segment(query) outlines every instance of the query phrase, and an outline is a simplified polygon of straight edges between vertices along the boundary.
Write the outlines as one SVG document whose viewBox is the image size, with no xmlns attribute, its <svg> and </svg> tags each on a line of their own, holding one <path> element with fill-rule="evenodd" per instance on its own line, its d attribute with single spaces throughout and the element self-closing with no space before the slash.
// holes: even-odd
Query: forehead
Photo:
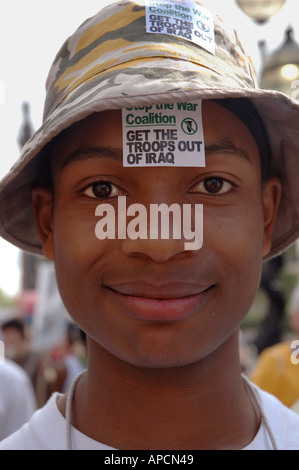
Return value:
<svg viewBox="0 0 299 470">
<path fill-rule="evenodd" d="M 95 144 L 110 149 L 112 154 L 108 156 L 122 160 L 122 117 L 121 110 L 110 110 L 92 114 L 83 120 L 76 123 L 61 134 L 56 141 L 53 151 L 54 166 L 62 167 L 72 159 L 73 154 L 80 149 Z M 202 115 L 205 144 L 210 145 L 216 142 L 226 144 L 230 144 L 235 147 L 254 154 L 258 153 L 257 145 L 251 133 L 245 124 L 232 112 L 217 103 L 210 101 L 203 101 Z"/>
</svg>

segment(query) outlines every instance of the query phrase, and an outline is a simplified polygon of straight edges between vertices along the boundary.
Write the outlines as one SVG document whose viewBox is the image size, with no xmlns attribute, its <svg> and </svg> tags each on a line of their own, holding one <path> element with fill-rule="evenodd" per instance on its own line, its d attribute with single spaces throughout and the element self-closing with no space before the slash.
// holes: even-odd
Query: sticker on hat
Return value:
<svg viewBox="0 0 299 470">
<path fill-rule="evenodd" d="M 214 20 L 212 15 L 209 10 L 202 6 L 190 1 L 173 0 L 165 1 L 146 0 L 145 4 L 146 8 L 146 33 L 155 33 L 166 34 L 188 40 L 200 46 L 215 55 Z"/>
<path fill-rule="evenodd" d="M 152 105 L 132 108 L 126 108 L 122 110 L 123 144 L 123 166 L 128 167 L 137 166 L 141 167 L 152 166 L 169 166 L 192 167 L 201 167 L 205 166 L 205 159 L 204 140 L 202 118 L 202 104 L 201 100 L 194 101 Z"/>
</svg>

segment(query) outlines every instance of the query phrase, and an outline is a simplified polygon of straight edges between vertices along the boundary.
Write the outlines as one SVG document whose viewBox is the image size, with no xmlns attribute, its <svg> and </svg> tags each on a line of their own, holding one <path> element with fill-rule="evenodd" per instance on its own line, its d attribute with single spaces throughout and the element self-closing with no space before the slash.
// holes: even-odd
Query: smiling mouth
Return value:
<svg viewBox="0 0 299 470">
<path fill-rule="evenodd" d="M 135 284 L 128 283 L 113 288 L 109 288 L 115 301 L 117 302 L 119 307 L 129 316 L 141 320 L 165 322 L 170 321 L 177 321 L 185 319 L 191 316 L 199 310 L 203 304 L 213 285 L 202 287 L 196 287 L 192 285 L 177 283 L 168 284 L 163 286 L 155 287 L 151 285 L 139 283 Z"/>
</svg>

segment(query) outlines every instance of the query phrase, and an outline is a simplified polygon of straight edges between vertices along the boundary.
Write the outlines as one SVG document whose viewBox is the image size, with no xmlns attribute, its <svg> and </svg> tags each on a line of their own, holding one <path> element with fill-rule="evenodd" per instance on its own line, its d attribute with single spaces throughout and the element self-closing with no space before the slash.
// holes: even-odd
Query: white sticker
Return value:
<svg viewBox="0 0 299 470">
<path fill-rule="evenodd" d="M 201 167 L 205 166 L 204 138 L 202 120 L 202 104 L 201 100 L 177 103 L 150 105 L 141 107 L 122 109 L 123 144 L 123 166 L 127 167 L 140 166 L 168 166 L 191 167 Z"/>
<path fill-rule="evenodd" d="M 146 31 L 149 33 L 160 33 L 182 38 L 190 41 L 200 46 L 215 55 L 214 20 L 210 11 L 202 6 L 190 1 L 173 0 L 165 1 L 146 0 Z"/>
</svg>

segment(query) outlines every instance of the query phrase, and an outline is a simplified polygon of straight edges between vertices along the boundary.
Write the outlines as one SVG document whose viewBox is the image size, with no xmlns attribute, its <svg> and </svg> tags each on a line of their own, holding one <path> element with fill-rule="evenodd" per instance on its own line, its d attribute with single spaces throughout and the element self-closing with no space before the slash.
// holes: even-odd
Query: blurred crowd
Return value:
<svg viewBox="0 0 299 470">
<path fill-rule="evenodd" d="M 84 334 L 74 323 L 66 323 L 64 338 L 62 342 L 50 350 L 35 351 L 32 347 L 30 326 L 20 318 L 11 318 L 1 324 L 0 337 L 4 343 L 5 359 L 4 363 L 0 365 L 0 441 L 26 423 L 35 411 L 43 406 L 54 392 L 65 393 L 76 376 L 87 367 L 86 343 Z"/>
</svg>

